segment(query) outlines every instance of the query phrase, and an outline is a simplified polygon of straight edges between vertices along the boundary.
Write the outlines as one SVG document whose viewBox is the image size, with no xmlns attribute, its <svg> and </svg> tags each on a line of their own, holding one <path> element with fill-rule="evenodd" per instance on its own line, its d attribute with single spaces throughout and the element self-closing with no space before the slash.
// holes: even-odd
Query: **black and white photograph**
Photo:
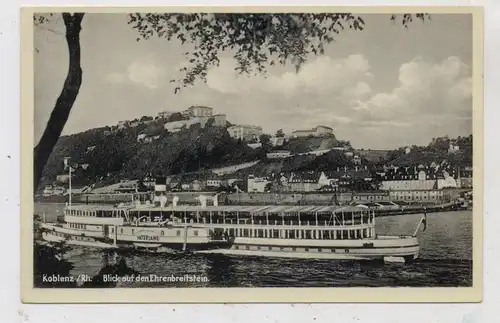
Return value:
<svg viewBox="0 0 500 323">
<path fill-rule="evenodd" d="M 175 8 L 106 12 L 95 9 L 72 12 L 30 9 L 31 32 L 30 47 L 33 100 L 28 125 L 33 135 L 28 152 L 33 152 L 32 211 L 22 216 L 29 218 L 29 252 L 32 289 L 190 289 L 192 293 L 205 289 L 258 288 L 356 288 L 361 291 L 390 287 L 421 288 L 479 288 L 474 268 L 482 266 L 476 246 L 477 207 L 481 202 L 476 151 L 483 109 L 478 94 L 477 36 L 473 29 L 481 17 L 474 9 L 420 12 L 417 8 L 395 11 L 317 7 L 272 11 L 231 8 Z"/>
</svg>

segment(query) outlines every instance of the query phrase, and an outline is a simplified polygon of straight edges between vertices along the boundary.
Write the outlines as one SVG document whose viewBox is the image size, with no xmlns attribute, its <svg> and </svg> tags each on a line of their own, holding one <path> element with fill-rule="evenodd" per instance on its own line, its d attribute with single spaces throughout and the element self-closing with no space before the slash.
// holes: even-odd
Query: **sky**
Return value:
<svg viewBox="0 0 500 323">
<path fill-rule="evenodd" d="M 206 83 L 200 82 L 175 94 L 171 78 L 180 78 L 179 68 L 187 63 L 184 54 L 190 48 L 178 42 L 159 38 L 137 41 L 138 33 L 128 25 L 126 14 L 86 14 L 83 21 L 81 36 L 83 83 L 63 133 L 70 134 L 148 115 L 154 116 L 161 111 L 181 111 L 192 105 L 211 106 L 216 113 L 226 114 L 230 123 L 260 125 L 266 133 L 274 134 L 278 128 L 287 132 L 321 125 L 332 127 L 337 138 L 350 141 L 355 148 L 376 149 L 391 149 L 408 145 L 426 145 L 435 137 L 447 135 L 453 137 L 472 134 L 472 15 L 433 14 L 427 22 L 415 21 L 407 29 L 390 21 L 389 15 L 378 14 L 364 15 L 365 27 L 363 31 L 345 31 L 336 36 L 335 41 L 326 46 L 324 56 L 311 56 L 297 74 L 291 65 L 270 68 L 267 76 L 240 76 L 234 70 L 235 62 L 230 53 L 222 54 L 220 66 L 209 69 Z M 35 143 L 39 140 L 66 77 L 68 60 L 62 18 L 54 18 L 49 25 L 35 26 Z"/>
</svg>

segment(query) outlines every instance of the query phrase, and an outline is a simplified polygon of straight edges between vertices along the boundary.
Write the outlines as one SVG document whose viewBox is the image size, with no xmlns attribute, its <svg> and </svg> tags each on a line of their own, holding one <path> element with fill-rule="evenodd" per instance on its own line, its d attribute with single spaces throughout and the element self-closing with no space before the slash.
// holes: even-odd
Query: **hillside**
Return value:
<svg viewBox="0 0 500 323">
<path fill-rule="evenodd" d="M 42 183 L 53 182 L 58 174 L 65 174 L 63 160 L 65 156 L 71 157 L 72 163 L 87 164 L 86 170 L 79 166 L 75 171 L 74 184 L 82 185 L 97 181 L 112 182 L 119 179 L 128 178 L 140 178 L 150 173 L 156 176 L 164 176 L 241 163 L 259 159 L 266 154 L 260 149 L 254 150 L 243 143 L 229 137 L 225 127 L 207 127 L 203 128 L 199 125 L 194 125 L 189 128 L 177 133 L 170 133 L 163 131 L 155 134 L 159 137 L 151 142 L 138 142 L 137 138 L 138 134 L 144 131 L 144 127 L 129 127 L 107 133 L 109 128 L 92 129 L 82 133 L 61 137 L 49 159 L 43 174 Z"/>
<path fill-rule="evenodd" d="M 399 166 L 405 166 L 417 164 L 429 164 L 433 162 L 440 162 L 444 160 L 453 163 L 464 165 L 472 165 L 473 159 L 473 139 L 472 135 L 465 137 L 460 137 L 453 139 L 446 137 L 433 138 L 433 140 L 426 146 L 413 146 L 409 147 L 410 151 L 406 153 L 405 148 L 401 148 L 388 152 L 386 162 Z M 452 152 L 449 151 L 450 143 L 459 147 L 459 150 Z"/>
<path fill-rule="evenodd" d="M 327 137 L 314 137 L 296 138 L 292 138 L 287 141 L 281 149 L 288 150 L 293 154 L 302 153 L 317 150 L 323 150 L 330 149 L 337 146 L 338 142 L 333 134 Z"/>
</svg>

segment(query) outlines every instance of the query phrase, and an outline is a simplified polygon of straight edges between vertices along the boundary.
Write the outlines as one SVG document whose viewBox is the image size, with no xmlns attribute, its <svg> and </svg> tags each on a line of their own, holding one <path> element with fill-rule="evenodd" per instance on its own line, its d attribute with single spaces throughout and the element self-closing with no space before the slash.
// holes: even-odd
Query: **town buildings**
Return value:
<svg viewBox="0 0 500 323">
<path fill-rule="evenodd" d="M 273 182 L 266 177 L 257 177 L 253 175 L 249 175 L 247 179 L 247 190 L 249 193 L 254 192 L 261 192 L 259 193 L 266 192 L 267 186 Z"/>
<path fill-rule="evenodd" d="M 454 176 L 456 173 L 455 168 L 447 169 L 440 168 L 436 165 L 423 166 L 422 164 L 416 167 L 395 167 L 382 174 L 382 186 L 381 188 L 385 190 L 405 191 L 416 190 L 414 191 L 441 189 L 446 188 L 455 188 L 459 187 Z"/>
<path fill-rule="evenodd" d="M 259 126 L 247 125 L 234 125 L 232 126 L 227 128 L 230 137 L 235 139 L 239 139 L 243 141 L 249 141 L 257 139 L 262 135 L 262 128 Z"/>
<path fill-rule="evenodd" d="M 449 199 L 449 195 L 446 190 L 438 189 L 416 189 L 414 190 L 394 190 L 388 191 L 390 200 L 397 201 L 408 201 L 425 203 L 428 202 L 444 202 Z"/>
</svg>

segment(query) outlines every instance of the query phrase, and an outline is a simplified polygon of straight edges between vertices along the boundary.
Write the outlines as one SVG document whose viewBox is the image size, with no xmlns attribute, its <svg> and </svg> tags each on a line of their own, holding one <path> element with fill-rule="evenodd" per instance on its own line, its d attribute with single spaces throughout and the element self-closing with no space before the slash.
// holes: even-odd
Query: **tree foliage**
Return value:
<svg viewBox="0 0 500 323">
<path fill-rule="evenodd" d="M 433 162 L 439 163 L 445 160 L 451 163 L 466 165 L 472 165 L 473 153 L 473 139 L 472 135 L 464 137 L 460 136 L 454 139 L 451 139 L 447 136 L 443 137 L 433 138 L 427 146 L 411 146 L 409 151 L 407 154 L 405 148 L 399 148 L 388 152 L 386 162 L 392 164 L 399 166 L 405 166 L 419 164 L 429 164 Z M 449 145 L 452 142 L 461 148 L 456 152 L 449 152 Z"/>
<path fill-rule="evenodd" d="M 280 138 L 285 137 L 285 135 L 283 131 L 283 129 L 278 129 L 275 135 L 275 137 Z"/>
</svg>

